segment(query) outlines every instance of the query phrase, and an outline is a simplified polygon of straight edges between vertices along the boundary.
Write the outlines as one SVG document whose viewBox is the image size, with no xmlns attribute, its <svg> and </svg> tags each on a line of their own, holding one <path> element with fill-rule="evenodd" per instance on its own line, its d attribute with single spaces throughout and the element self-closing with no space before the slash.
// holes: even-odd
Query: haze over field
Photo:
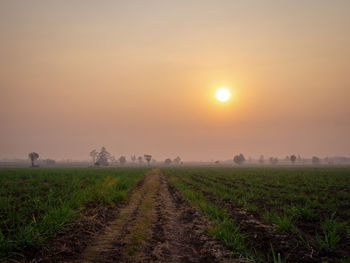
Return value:
<svg viewBox="0 0 350 263">
<path fill-rule="evenodd" d="M 292 153 L 308 156 L 350 155 L 350 77 L 350 1 L 299 0 L 295 1 L 198 1 L 30 1 L 2 0 L 0 4 L 0 122 L 1 126 L 0 147 L 0 158 L 26 158 L 29 152 L 35 151 L 46 157 L 59 158 L 88 159 L 89 152 L 104 145 L 115 156 L 150 153 L 157 159 L 180 156 L 185 160 L 228 159 L 241 152 L 248 156 L 285 156 Z M 225 85 L 231 92 L 231 98 L 225 103 L 215 100 L 215 90 Z"/>
</svg>

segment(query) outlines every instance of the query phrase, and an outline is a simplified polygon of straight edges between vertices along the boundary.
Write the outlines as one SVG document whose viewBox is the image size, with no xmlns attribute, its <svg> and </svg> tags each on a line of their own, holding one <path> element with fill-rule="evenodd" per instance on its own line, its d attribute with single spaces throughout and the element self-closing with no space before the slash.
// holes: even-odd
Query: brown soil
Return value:
<svg viewBox="0 0 350 263">
<path fill-rule="evenodd" d="M 165 177 L 160 174 L 160 186 L 155 199 L 157 216 L 153 228 L 153 235 L 151 241 L 146 249 L 146 256 L 144 262 L 169 262 L 173 263 L 202 262 L 239 262 L 238 260 L 228 259 L 228 252 L 214 239 L 206 234 L 205 231 L 209 223 L 202 218 L 201 214 L 185 203 L 181 196 L 173 187 L 169 185 Z"/>
<path fill-rule="evenodd" d="M 102 213 L 91 215 L 96 221 L 92 219 L 82 223 L 82 227 L 68 234 L 63 234 L 52 239 L 49 245 L 29 262 L 74 262 L 78 263 L 93 262 L 98 262 L 102 263 L 115 262 L 125 263 L 130 262 L 165 262 L 169 263 L 210 262 L 246 262 L 243 260 L 231 259 L 227 250 L 205 232 L 209 224 L 200 213 L 183 200 L 180 193 L 169 184 L 165 176 L 161 174 L 156 168 L 146 175 L 130 195 L 129 202 L 117 207 L 99 208 L 108 210 L 107 220 L 97 220 Z M 85 223 L 90 227 L 85 227 Z"/>
<path fill-rule="evenodd" d="M 308 250 L 295 234 L 279 233 L 275 227 L 263 223 L 255 218 L 253 214 L 247 212 L 242 208 L 234 206 L 228 201 L 220 200 L 214 195 L 201 189 L 182 177 L 177 178 L 192 187 L 195 191 L 200 192 L 211 202 L 216 205 L 225 209 L 233 219 L 235 219 L 240 226 L 241 232 L 247 236 L 246 240 L 249 247 L 253 248 L 267 261 L 267 256 L 272 257 L 271 250 L 271 244 L 275 252 L 276 253 L 280 253 L 283 258 L 288 258 L 287 262 L 302 262 L 304 263 L 321 262 L 321 260 L 314 249 Z M 198 178 L 191 178 L 195 181 L 202 183 L 202 181 Z"/>
<path fill-rule="evenodd" d="M 291 233 L 288 234 L 284 233 L 279 234 L 275 226 L 271 224 L 263 224 L 266 226 L 273 227 L 275 235 L 287 238 L 302 253 L 309 254 L 316 261 L 321 258 L 326 261 L 327 254 L 321 251 L 317 251 L 316 247 L 317 245 L 316 235 L 323 232 L 320 225 L 319 219 L 311 220 L 310 221 L 300 220 L 294 221 L 294 223 L 297 227 L 299 232 L 312 248 L 311 250 L 306 248 L 302 243 L 301 239 L 295 234 Z M 236 218 L 241 218 L 236 214 L 243 214 L 243 220 L 250 218 L 257 222 L 262 221 L 263 209 L 259 210 L 261 211 L 248 212 L 240 208 L 225 200 L 226 201 L 221 201 L 221 205 L 227 208 L 231 213 Z M 237 182 L 231 182 L 224 178 L 218 177 L 204 177 L 198 174 L 191 175 L 191 180 L 207 186 L 210 186 L 204 179 L 217 183 L 223 184 L 229 187 L 236 187 L 235 183 L 242 184 L 244 180 L 237 180 Z M 345 240 L 339 244 L 337 250 L 327 256 L 341 258 L 350 258 L 349 242 L 347 238 Z M 276 211 L 279 211 L 279 207 L 266 205 L 266 200 L 254 200 L 254 203 L 259 207 L 269 207 Z M 348 207 L 344 206 L 337 215 L 338 218 L 344 221 L 348 221 L 348 217 L 344 216 Z M 267 185 L 271 188 L 277 188 L 281 186 Z M 285 199 L 284 203 L 289 204 L 291 200 Z M 323 215 L 321 218 L 328 218 L 328 212 L 327 215 Z M 318 210 L 319 215 L 325 211 Z M 246 226 L 244 222 L 243 230 Z M 253 229 L 247 232 L 255 231 Z M 339 188 L 343 190 L 346 188 Z M 305 252 L 309 250 L 310 253 Z M 278 195 L 277 198 L 281 199 Z M 294 255 L 298 255 L 293 252 Z"/>
<path fill-rule="evenodd" d="M 116 216 L 122 208 L 127 206 L 128 202 L 121 202 L 115 205 L 103 206 L 98 203 L 91 202 L 86 204 L 84 210 L 77 220 L 66 226 L 58 233 L 46 242 L 48 244 L 39 251 L 26 251 L 25 258 L 16 258 L 14 262 L 23 262 L 34 263 L 41 262 L 45 263 L 56 262 L 68 262 L 72 261 L 80 255 L 88 245 L 95 238 L 96 234 L 104 231 L 115 218 Z M 133 191 L 138 191 L 142 186 L 144 182 L 144 178 L 139 181 L 134 189 L 128 193 L 129 198 Z"/>
</svg>

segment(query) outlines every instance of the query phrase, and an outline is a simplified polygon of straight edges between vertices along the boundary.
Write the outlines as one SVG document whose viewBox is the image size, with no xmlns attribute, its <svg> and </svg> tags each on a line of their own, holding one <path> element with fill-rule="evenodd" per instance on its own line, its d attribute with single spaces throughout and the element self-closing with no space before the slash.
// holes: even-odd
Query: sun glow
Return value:
<svg viewBox="0 0 350 263">
<path fill-rule="evenodd" d="M 226 88 L 224 87 L 219 88 L 216 92 L 216 96 L 217 100 L 219 100 L 221 102 L 225 102 L 229 100 L 231 96 L 231 95 L 230 91 Z"/>
</svg>

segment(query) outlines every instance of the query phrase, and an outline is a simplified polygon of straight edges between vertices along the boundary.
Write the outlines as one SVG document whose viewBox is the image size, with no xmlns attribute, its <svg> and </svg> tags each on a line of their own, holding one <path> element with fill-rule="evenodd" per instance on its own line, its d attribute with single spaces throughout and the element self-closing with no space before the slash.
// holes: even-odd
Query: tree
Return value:
<svg viewBox="0 0 350 263">
<path fill-rule="evenodd" d="M 100 152 L 99 152 L 97 156 L 97 160 L 95 164 L 95 165 L 100 166 L 108 166 L 109 164 L 109 160 L 111 155 L 110 154 L 106 149 L 105 147 L 102 147 Z"/>
<path fill-rule="evenodd" d="M 315 165 L 319 165 L 320 163 L 320 158 L 319 158 L 315 156 L 313 156 L 312 159 L 312 164 Z"/>
<path fill-rule="evenodd" d="M 264 164 L 264 160 L 265 162 L 264 157 L 262 154 L 259 159 L 259 163 L 262 164 Z"/>
<path fill-rule="evenodd" d="M 121 156 L 119 159 L 120 164 L 123 165 L 126 163 L 126 157 L 125 156 Z"/>
<path fill-rule="evenodd" d="M 178 155 L 173 161 L 173 162 L 175 165 L 179 165 L 181 163 L 181 159 Z"/>
<path fill-rule="evenodd" d="M 245 162 L 245 158 L 243 154 L 239 154 L 239 155 L 234 156 L 233 160 L 235 164 L 236 163 L 237 165 L 241 165 Z"/>
<path fill-rule="evenodd" d="M 170 165 L 171 163 L 172 162 L 170 158 L 167 158 L 164 162 L 165 165 Z"/>
<path fill-rule="evenodd" d="M 91 158 L 92 156 L 92 161 L 94 165 L 96 163 L 97 155 L 98 157 L 98 153 L 95 149 L 91 151 L 89 155 L 90 155 Z"/>
<path fill-rule="evenodd" d="M 142 165 L 143 161 L 143 157 L 141 156 L 140 156 L 137 158 L 140 165 Z"/>
<path fill-rule="evenodd" d="M 292 162 L 293 166 L 296 160 L 296 156 L 295 155 L 291 155 L 290 157 L 290 161 Z"/>
<path fill-rule="evenodd" d="M 132 163 L 134 164 L 135 163 L 137 158 L 136 157 L 135 155 L 132 155 L 131 158 Z"/>
<path fill-rule="evenodd" d="M 35 162 L 38 158 L 39 160 L 39 154 L 35 152 L 32 152 L 28 154 L 28 156 L 31 161 L 31 167 L 38 167 L 38 165 L 35 165 Z"/>
<path fill-rule="evenodd" d="M 148 166 L 150 166 L 150 162 L 152 158 L 152 155 L 146 154 L 145 153 L 144 157 L 148 164 Z"/>
</svg>

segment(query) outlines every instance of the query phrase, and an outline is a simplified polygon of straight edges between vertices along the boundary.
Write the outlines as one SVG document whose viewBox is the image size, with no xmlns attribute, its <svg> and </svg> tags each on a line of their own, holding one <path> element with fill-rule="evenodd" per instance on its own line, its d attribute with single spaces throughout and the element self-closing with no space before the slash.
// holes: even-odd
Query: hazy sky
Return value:
<svg viewBox="0 0 350 263">
<path fill-rule="evenodd" d="M 33 1 L 1 0 L 0 5 L 0 126 L 0 158 L 25 158 L 30 151 L 37 151 L 42 157 L 88 159 L 89 150 L 105 146 L 114 156 L 149 153 L 159 160 L 179 155 L 185 160 L 206 160 L 227 159 L 240 152 L 248 156 L 282 156 L 294 153 L 307 157 L 313 156 L 350 155 L 350 1 L 295 0 L 283 1 L 242 0 L 154 1 Z M 232 99 L 225 104 L 215 100 L 215 90 L 223 85 L 231 89 Z"/>
</svg>

